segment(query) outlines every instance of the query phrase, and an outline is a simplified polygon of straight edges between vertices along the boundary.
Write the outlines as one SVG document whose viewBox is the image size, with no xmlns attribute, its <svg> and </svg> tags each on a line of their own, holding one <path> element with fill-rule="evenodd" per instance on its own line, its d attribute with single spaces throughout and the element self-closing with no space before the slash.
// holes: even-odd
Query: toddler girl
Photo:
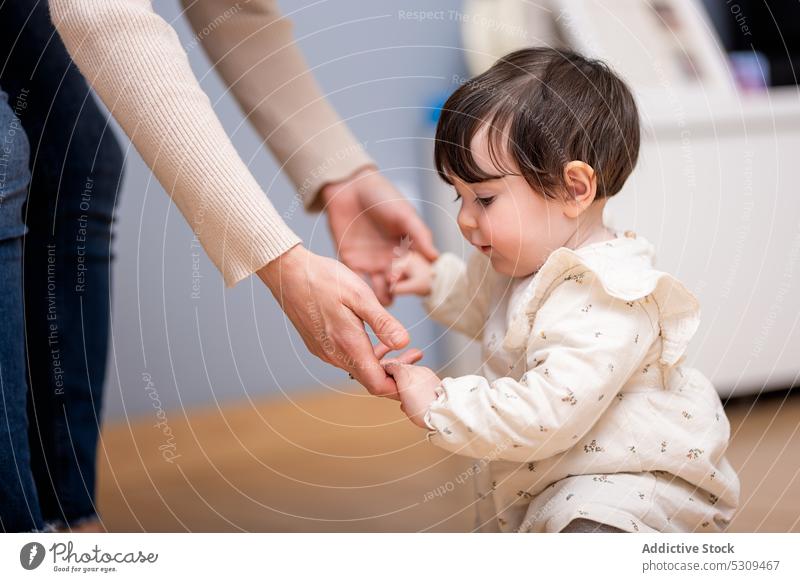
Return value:
<svg viewBox="0 0 800 582">
<path fill-rule="evenodd" d="M 604 64 L 572 53 L 534 47 L 514 52 L 457 90 L 445 104 L 436 131 L 435 161 L 440 177 L 453 186 L 461 203 L 457 222 L 465 240 L 477 249 L 466 264 L 452 254 L 443 254 L 432 265 L 412 251 L 397 261 L 392 275 L 395 294 L 422 294 L 432 319 L 483 342 L 482 374 L 440 379 L 428 368 L 387 360 L 385 366 L 396 382 L 404 411 L 414 423 L 429 430 L 429 441 L 449 451 L 479 459 L 491 476 L 480 495 L 493 497 L 497 525 L 501 531 L 549 532 L 570 531 L 679 532 L 723 530 L 738 503 L 739 481 L 724 455 L 729 437 L 729 425 L 714 386 L 699 372 L 683 365 L 685 350 L 699 323 L 699 303 L 675 277 L 653 268 L 653 246 L 634 232 L 614 233 L 603 224 L 603 207 L 621 188 L 636 164 L 640 139 L 637 109 L 628 87 Z"/>
</svg>

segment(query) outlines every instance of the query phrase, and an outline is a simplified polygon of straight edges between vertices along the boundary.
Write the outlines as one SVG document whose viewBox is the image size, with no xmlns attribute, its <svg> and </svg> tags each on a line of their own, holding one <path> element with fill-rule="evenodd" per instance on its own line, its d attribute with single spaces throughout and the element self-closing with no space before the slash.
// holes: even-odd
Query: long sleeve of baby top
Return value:
<svg viewBox="0 0 800 582">
<path fill-rule="evenodd" d="M 516 461 L 533 461 L 550 457 L 571 447 L 589 431 L 606 410 L 622 387 L 639 368 L 647 349 L 659 333 L 657 323 L 641 300 L 627 301 L 608 295 L 600 284 L 585 276 L 580 279 L 565 279 L 551 291 L 545 304 L 539 309 L 527 339 L 525 349 L 519 356 L 526 371 L 519 379 L 509 375 L 492 380 L 476 375 L 445 379 L 442 384 L 440 398 L 429 411 L 426 422 L 437 431 L 438 444 L 450 450 L 476 458 L 493 457 Z"/>
<path fill-rule="evenodd" d="M 192 71 L 185 51 L 171 25 L 154 13 L 150 0 L 49 0 L 53 22 L 73 59 L 182 213 L 230 287 L 301 241 L 276 211 L 232 145 Z M 239 3 L 222 0 L 198 0 L 187 4 L 187 12 L 202 44 L 250 118 L 302 194 L 307 207 L 315 207 L 314 195 L 323 183 L 343 178 L 370 161 L 324 101 L 291 39 L 291 26 L 278 12 L 274 0 L 255 0 Z"/>
<path fill-rule="evenodd" d="M 423 303 L 433 319 L 453 330 L 479 340 L 487 319 L 492 288 L 496 284 L 497 276 L 484 256 L 475 252 L 466 264 L 459 258 L 451 253 L 443 253 L 434 264 L 434 278 L 431 292 Z"/>
<path fill-rule="evenodd" d="M 549 526 L 524 517 L 531 499 L 566 478 L 578 480 L 564 496 L 572 501 L 592 496 L 598 482 L 610 486 L 609 474 L 651 475 L 635 494 L 643 510 L 624 515 L 595 501 L 590 515 L 629 531 L 687 531 L 699 526 L 723 528 L 738 502 L 739 481 L 724 456 L 730 430 L 715 389 L 702 374 L 683 365 L 685 350 L 699 323 L 699 307 L 696 300 L 677 279 L 652 267 L 653 248 L 643 237 L 621 237 L 574 250 L 556 249 L 537 273 L 523 280 L 485 273 L 491 268 L 485 256 L 471 257 L 468 266 L 452 255 L 443 255 L 434 265 L 435 281 L 426 303 L 433 319 L 482 339 L 482 374 L 444 379 L 425 417 L 431 443 L 453 452 L 492 463 L 493 494 L 502 526 L 529 531 L 546 531 L 570 517 L 586 517 L 589 505 L 553 518 L 554 506 L 532 512 Z M 656 490 L 653 474 L 671 475 L 658 481 L 660 499 L 676 499 L 687 491 L 685 503 L 692 509 L 661 517 L 643 501 Z"/>
</svg>

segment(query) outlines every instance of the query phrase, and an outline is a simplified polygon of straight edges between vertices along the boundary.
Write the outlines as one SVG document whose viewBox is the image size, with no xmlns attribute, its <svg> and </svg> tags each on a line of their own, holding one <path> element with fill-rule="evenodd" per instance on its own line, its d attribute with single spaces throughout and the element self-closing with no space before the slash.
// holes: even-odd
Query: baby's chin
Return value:
<svg viewBox="0 0 800 582">
<path fill-rule="evenodd" d="M 513 278 L 526 278 L 536 273 L 542 264 L 532 264 L 509 260 L 497 254 L 493 254 L 490 259 L 493 270 L 498 273 Z"/>
</svg>

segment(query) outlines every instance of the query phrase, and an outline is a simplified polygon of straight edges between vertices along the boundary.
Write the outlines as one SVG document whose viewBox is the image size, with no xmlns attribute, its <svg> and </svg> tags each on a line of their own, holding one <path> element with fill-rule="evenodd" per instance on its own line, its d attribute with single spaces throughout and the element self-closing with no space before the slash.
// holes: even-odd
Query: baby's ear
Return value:
<svg viewBox="0 0 800 582">
<path fill-rule="evenodd" d="M 593 168 L 588 164 L 581 161 L 575 160 L 567 163 L 564 169 L 564 177 L 567 189 L 566 199 L 564 202 L 564 214 L 571 218 L 576 218 L 594 202 L 596 194 L 596 174 Z"/>
</svg>

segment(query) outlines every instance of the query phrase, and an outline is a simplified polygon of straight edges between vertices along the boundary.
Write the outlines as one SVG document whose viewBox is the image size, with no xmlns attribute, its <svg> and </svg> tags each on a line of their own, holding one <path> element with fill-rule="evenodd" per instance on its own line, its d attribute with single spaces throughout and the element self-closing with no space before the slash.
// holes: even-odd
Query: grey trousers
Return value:
<svg viewBox="0 0 800 582">
<path fill-rule="evenodd" d="M 579 518 L 571 521 L 560 533 L 625 533 L 625 531 L 606 524 L 586 519 Z"/>
</svg>

